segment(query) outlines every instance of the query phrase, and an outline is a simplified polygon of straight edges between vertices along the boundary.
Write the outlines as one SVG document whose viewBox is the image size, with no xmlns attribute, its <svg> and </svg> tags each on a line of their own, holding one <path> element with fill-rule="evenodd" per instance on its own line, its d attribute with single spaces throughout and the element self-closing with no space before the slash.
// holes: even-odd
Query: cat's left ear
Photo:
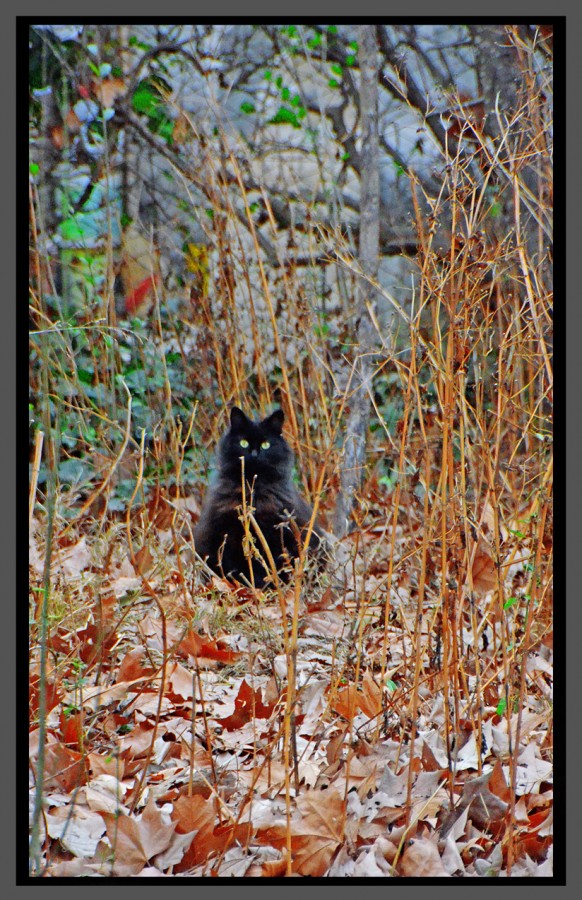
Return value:
<svg viewBox="0 0 582 900">
<path fill-rule="evenodd" d="M 264 420 L 263 424 L 268 430 L 281 435 L 284 419 L 284 411 L 280 408 L 277 409 L 269 416 Z"/>
<path fill-rule="evenodd" d="M 249 422 L 248 418 L 237 406 L 231 408 L 230 419 L 231 429 L 235 431 L 243 429 L 248 426 Z"/>
</svg>

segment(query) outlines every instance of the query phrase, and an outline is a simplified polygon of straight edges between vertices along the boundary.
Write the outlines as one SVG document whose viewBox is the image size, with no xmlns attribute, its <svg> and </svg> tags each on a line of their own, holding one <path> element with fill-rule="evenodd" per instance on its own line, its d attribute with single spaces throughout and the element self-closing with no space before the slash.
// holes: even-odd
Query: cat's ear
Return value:
<svg viewBox="0 0 582 900">
<path fill-rule="evenodd" d="M 277 434 L 281 434 L 284 418 L 284 412 L 281 408 L 277 409 L 269 416 L 264 420 L 263 425 L 269 430 Z"/>
<path fill-rule="evenodd" d="M 232 407 L 230 415 L 230 422 L 232 430 L 240 430 L 248 426 L 249 421 L 246 415 L 237 407 Z"/>
</svg>

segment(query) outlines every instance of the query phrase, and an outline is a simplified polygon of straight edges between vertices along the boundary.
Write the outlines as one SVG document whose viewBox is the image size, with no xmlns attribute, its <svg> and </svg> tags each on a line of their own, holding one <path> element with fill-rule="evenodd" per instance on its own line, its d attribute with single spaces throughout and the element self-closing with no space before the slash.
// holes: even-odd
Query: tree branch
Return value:
<svg viewBox="0 0 582 900">
<path fill-rule="evenodd" d="M 361 25 L 360 30 L 360 105 L 362 130 L 360 222 L 359 257 L 362 276 L 357 287 L 357 333 L 358 355 L 354 363 L 355 388 L 352 395 L 343 451 L 340 485 L 334 516 L 334 531 L 340 538 L 347 533 L 357 491 L 362 485 L 371 407 L 369 396 L 373 368 L 371 358 L 375 348 L 375 333 L 368 309 L 374 307 L 375 293 L 371 280 L 377 277 L 379 257 L 379 236 L 380 184 L 378 158 L 378 57 L 375 25 Z"/>
</svg>

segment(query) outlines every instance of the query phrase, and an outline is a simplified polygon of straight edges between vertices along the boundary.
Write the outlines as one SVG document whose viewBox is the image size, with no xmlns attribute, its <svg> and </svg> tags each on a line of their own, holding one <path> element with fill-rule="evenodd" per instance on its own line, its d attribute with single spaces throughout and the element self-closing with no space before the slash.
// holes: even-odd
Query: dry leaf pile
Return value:
<svg viewBox="0 0 582 900">
<path fill-rule="evenodd" d="M 523 601 L 534 544 L 523 531 L 508 528 L 502 549 L 503 597 L 499 597 L 498 573 L 484 515 L 478 540 L 467 550 L 473 590 L 442 591 L 438 542 L 423 546 L 420 514 L 414 527 L 392 529 L 381 520 L 343 541 L 348 560 L 342 583 L 328 575 L 323 585 L 304 584 L 300 597 L 291 588 L 281 597 L 215 581 L 205 586 L 192 579 L 192 567 L 172 552 L 169 532 L 156 531 L 145 554 L 130 563 L 124 532 L 116 526 L 58 539 L 53 554 L 47 678 L 44 693 L 46 729 L 39 840 L 42 876 L 62 876 L 431 877 L 552 874 L 552 676 L 551 587 L 541 584 L 533 614 Z M 38 630 L 31 628 L 30 737 L 31 810 L 39 781 L 40 665 Z M 41 586 L 44 557 L 42 528 L 32 530 L 30 562 L 32 586 Z M 40 590 L 33 591 L 33 618 L 38 619 Z"/>
</svg>

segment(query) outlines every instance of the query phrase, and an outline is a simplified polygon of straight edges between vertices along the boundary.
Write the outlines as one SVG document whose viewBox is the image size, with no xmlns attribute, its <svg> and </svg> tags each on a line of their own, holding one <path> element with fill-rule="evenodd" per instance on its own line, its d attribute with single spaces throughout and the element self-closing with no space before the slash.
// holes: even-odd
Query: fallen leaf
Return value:
<svg viewBox="0 0 582 900">
<path fill-rule="evenodd" d="M 401 874 L 407 877 L 424 877 L 428 878 L 443 877 L 450 877 L 444 866 L 436 846 L 432 841 L 424 838 L 418 838 L 410 841 L 402 856 L 400 867 Z"/>
<path fill-rule="evenodd" d="M 266 718 L 270 718 L 276 705 L 274 702 L 266 706 L 262 700 L 262 694 L 260 688 L 254 691 L 244 678 L 240 685 L 239 691 L 235 700 L 235 709 L 232 715 L 217 720 L 223 727 L 230 731 L 240 728 L 252 720 Z"/>
<path fill-rule="evenodd" d="M 88 753 L 88 765 L 94 780 L 102 775 L 112 776 L 116 779 L 122 780 L 124 776 L 124 760 L 119 758 L 116 754 L 108 754 Z"/>
<path fill-rule="evenodd" d="M 226 663 L 230 663 L 234 662 L 240 658 L 242 654 L 233 650 L 221 640 L 216 641 L 202 636 L 191 630 L 189 630 L 186 635 L 179 644 L 178 651 L 185 656 L 214 660 Z"/>
<path fill-rule="evenodd" d="M 111 108 L 118 97 L 123 96 L 127 93 L 127 86 L 122 78 L 106 78 L 91 83 L 91 87 L 94 95 L 101 103 L 104 108 Z"/>
<path fill-rule="evenodd" d="M 91 560 L 91 556 L 85 535 L 77 543 L 59 552 L 58 559 L 58 563 L 68 577 L 78 577 L 90 564 Z"/>
<path fill-rule="evenodd" d="M 117 876 L 130 876 L 139 874 L 149 861 L 169 848 L 175 829 L 175 822 L 168 823 L 154 801 L 150 800 L 140 817 L 104 815 L 107 828 L 107 834 L 112 847 L 113 863 L 113 874 Z"/>
<path fill-rule="evenodd" d="M 45 762 L 43 786 L 45 790 L 56 788 L 68 793 L 85 783 L 87 776 L 86 758 L 82 754 L 69 749 L 59 742 L 46 746 L 45 753 Z"/>
<path fill-rule="evenodd" d="M 189 700 L 193 698 L 194 684 L 194 673 L 178 663 L 174 663 L 168 670 L 167 675 L 168 683 L 171 688 L 172 693 L 185 700 Z"/>
<path fill-rule="evenodd" d="M 155 671 L 151 664 L 143 662 L 146 658 L 146 652 L 144 647 L 137 647 L 125 655 L 119 667 L 116 680 L 116 683 L 136 681 L 145 676 L 152 675 Z"/>
<path fill-rule="evenodd" d="M 62 696 L 62 688 L 48 679 L 45 683 L 45 709 L 47 714 L 61 702 Z M 31 674 L 29 682 L 29 708 L 31 717 L 33 720 L 38 712 L 40 695 L 40 680 L 39 676 Z"/>
<path fill-rule="evenodd" d="M 473 587 L 476 593 L 480 596 L 484 596 L 497 587 L 498 581 L 497 567 L 485 543 L 481 540 L 475 552 L 472 568 L 472 575 Z"/>
<path fill-rule="evenodd" d="M 174 805 L 172 816 L 178 833 L 194 833 L 194 836 L 181 861 L 176 868 L 177 872 L 187 871 L 195 865 L 206 862 L 213 853 L 220 852 L 229 846 L 239 842 L 244 845 L 248 844 L 254 831 L 253 826 L 249 823 L 234 825 L 227 823 L 220 825 L 217 813 L 217 806 L 214 798 L 207 800 L 201 796 L 181 796 Z"/>
<path fill-rule="evenodd" d="M 343 826 L 345 814 L 345 800 L 336 790 L 309 792 L 300 796 L 297 801 L 297 809 L 291 827 L 292 862 L 293 872 L 299 875 L 318 877 L 326 873 L 333 855 L 343 841 Z M 255 839 L 262 843 L 271 844 L 281 850 L 286 844 L 286 824 L 282 823 L 257 832 Z"/>
<path fill-rule="evenodd" d="M 162 853 L 155 857 L 154 861 L 159 870 L 163 871 L 171 867 L 178 865 L 182 860 L 186 851 L 192 843 L 195 832 L 180 834 L 176 832 L 172 836 L 170 844 L 166 850 Z"/>
<path fill-rule="evenodd" d="M 77 857 L 90 858 L 94 856 L 98 844 L 106 829 L 104 820 L 99 814 L 76 803 L 72 808 L 62 807 L 46 814 L 47 833 L 53 838 L 58 838 L 64 847 Z"/>
<path fill-rule="evenodd" d="M 68 746 L 76 749 L 80 749 L 83 743 L 84 716 L 83 712 L 71 712 L 67 715 L 64 710 L 61 710 L 60 717 L 60 737 L 63 743 Z"/>
<path fill-rule="evenodd" d="M 122 802 L 126 789 L 115 776 L 104 774 L 100 774 L 87 783 L 84 789 L 84 794 L 87 805 L 93 812 L 104 812 L 114 814 L 121 812 L 127 814 L 128 810 L 123 807 Z"/>
</svg>

